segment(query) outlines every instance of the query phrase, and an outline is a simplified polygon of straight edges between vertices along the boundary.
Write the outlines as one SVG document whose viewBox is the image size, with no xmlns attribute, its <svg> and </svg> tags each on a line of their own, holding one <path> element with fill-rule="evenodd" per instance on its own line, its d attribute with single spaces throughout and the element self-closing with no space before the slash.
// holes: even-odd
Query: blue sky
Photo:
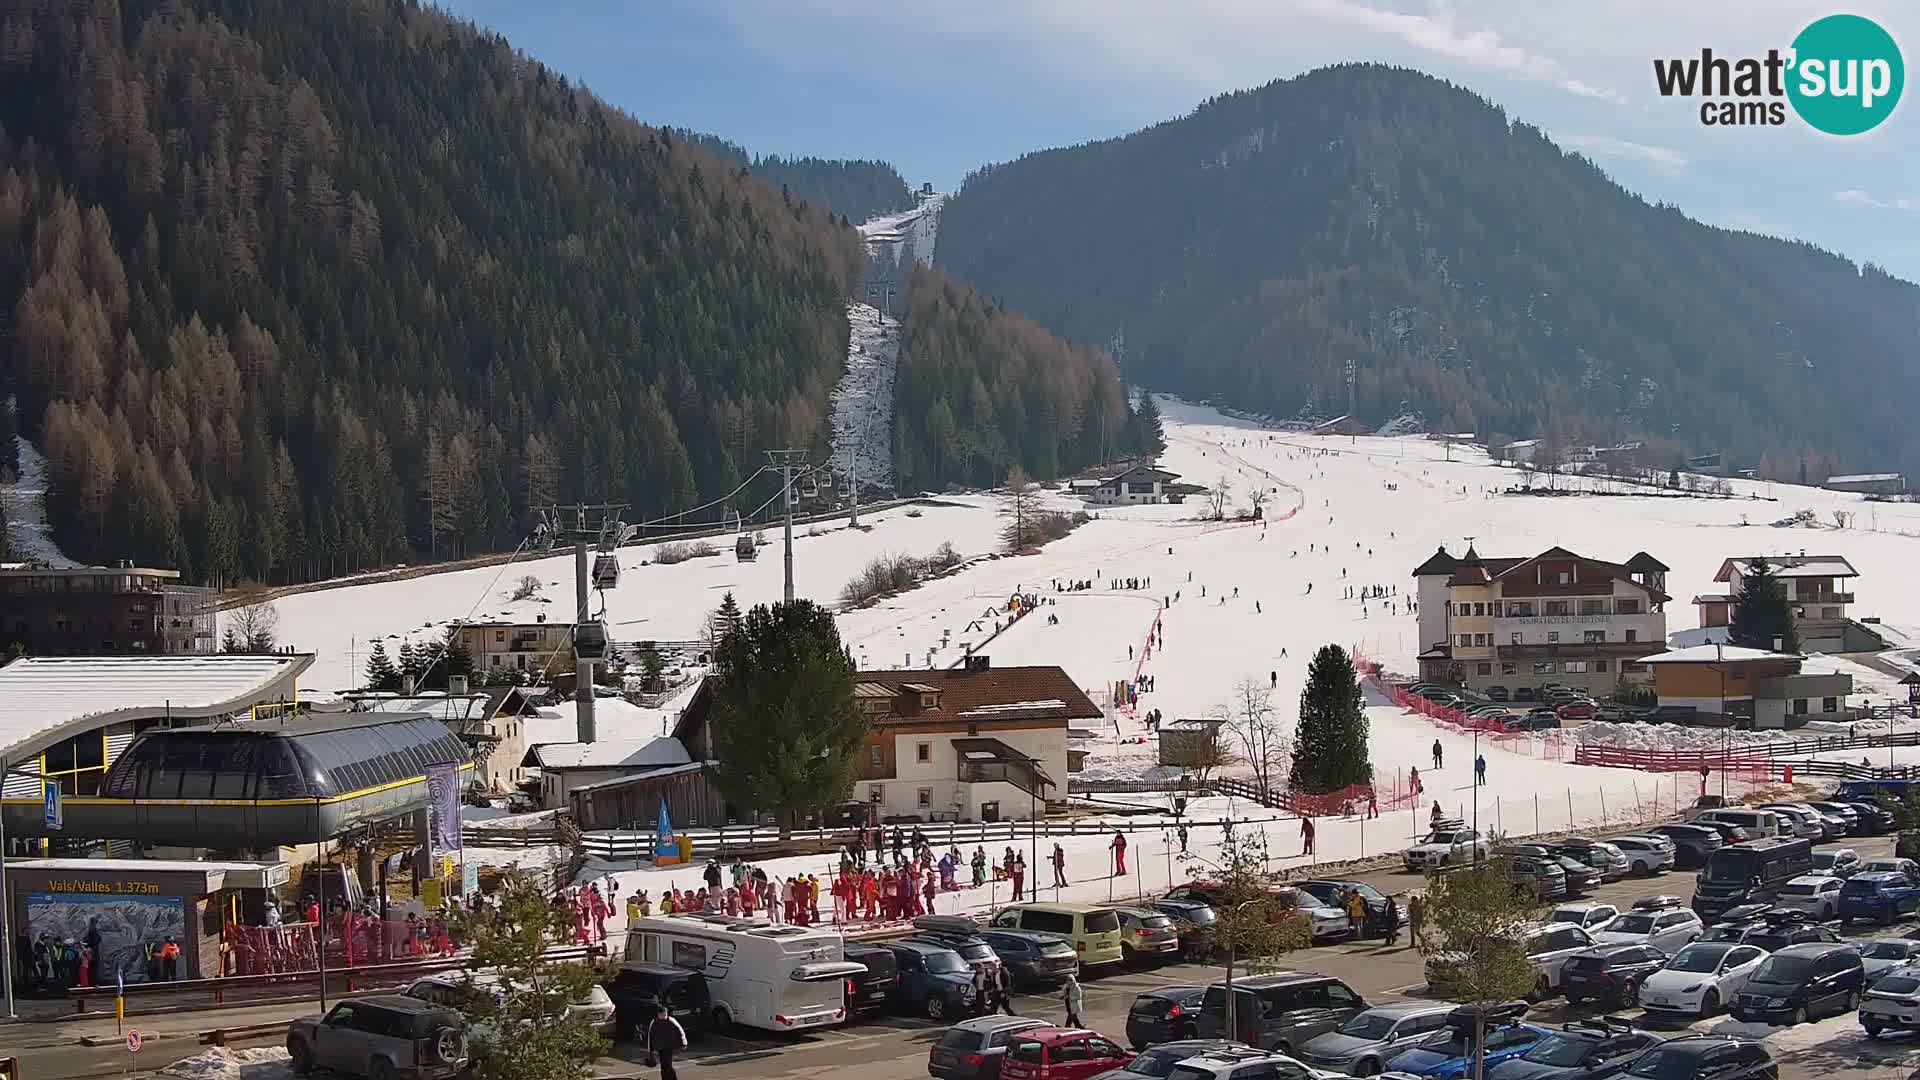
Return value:
<svg viewBox="0 0 1920 1080">
<path fill-rule="evenodd" d="M 1906 0 L 1865 0 L 1842 7 L 1788 0 L 1619 0 L 1593 5 L 1557 0 L 952 0 L 439 0 L 448 11 L 503 33 L 518 47 L 644 120 L 721 134 L 757 153 L 878 158 L 893 162 L 910 181 L 952 190 L 972 168 L 1034 150 L 1120 134 L 1184 113 L 1208 96 L 1346 60 L 1373 60 L 1417 68 L 1469 87 L 1592 157 L 1628 188 L 1713 223 L 1804 239 L 1920 280 L 1920 89 L 1912 90 L 1888 121 L 1864 137 L 1832 139 L 1803 127 L 1713 128 L 1700 125 L 1695 104 L 1657 96 L 1651 60 L 1697 54 L 1703 46 L 1736 58 L 1787 46 L 1801 27 L 1823 15 L 1844 10 L 1874 18 L 1901 42 L 1910 69 L 1920 62 L 1920 5 Z"/>
</svg>

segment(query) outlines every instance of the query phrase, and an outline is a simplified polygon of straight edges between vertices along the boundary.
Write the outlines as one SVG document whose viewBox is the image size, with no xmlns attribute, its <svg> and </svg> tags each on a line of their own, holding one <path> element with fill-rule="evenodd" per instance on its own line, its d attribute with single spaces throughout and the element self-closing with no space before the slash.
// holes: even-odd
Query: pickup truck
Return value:
<svg viewBox="0 0 1920 1080">
<path fill-rule="evenodd" d="M 1491 841 L 1459 822 L 1442 821 L 1420 841 L 1406 851 L 1404 855 L 1406 867 L 1411 870 L 1423 870 L 1430 867 L 1463 864 L 1485 857 L 1491 848 Z"/>
</svg>

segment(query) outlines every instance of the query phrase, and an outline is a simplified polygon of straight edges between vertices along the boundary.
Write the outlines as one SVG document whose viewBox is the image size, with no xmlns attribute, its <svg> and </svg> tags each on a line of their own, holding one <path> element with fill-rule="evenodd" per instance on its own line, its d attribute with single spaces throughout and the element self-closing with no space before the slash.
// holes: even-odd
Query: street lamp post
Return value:
<svg viewBox="0 0 1920 1080">
<path fill-rule="evenodd" d="M 1722 643 L 1715 641 L 1716 657 L 1716 666 L 1719 676 L 1720 719 L 1723 733 L 1723 750 L 1721 766 L 1721 797 L 1724 805 L 1726 797 L 1726 774 L 1730 749 L 1730 726 L 1726 712 L 1724 652 Z"/>
</svg>

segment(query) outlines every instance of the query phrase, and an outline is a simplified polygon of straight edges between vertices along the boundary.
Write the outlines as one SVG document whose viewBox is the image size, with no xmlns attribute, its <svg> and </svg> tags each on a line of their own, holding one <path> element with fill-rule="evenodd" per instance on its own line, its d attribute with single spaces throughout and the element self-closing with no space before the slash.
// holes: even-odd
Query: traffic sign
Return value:
<svg viewBox="0 0 1920 1080">
<path fill-rule="evenodd" d="M 51 830 L 61 830 L 63 823 L 63 805 L 58 781 L 46 780 L 43 784 L 43 811 L 45 827 Z"/>
<path fill-rule="evenodd" d="M 126 1035 L 126 1044 L 129 1052 L 138 1053 L 141 1049 L 143 1038 L 142 1034 L 137 1030 L 129 1030 Z"/>
</svg>

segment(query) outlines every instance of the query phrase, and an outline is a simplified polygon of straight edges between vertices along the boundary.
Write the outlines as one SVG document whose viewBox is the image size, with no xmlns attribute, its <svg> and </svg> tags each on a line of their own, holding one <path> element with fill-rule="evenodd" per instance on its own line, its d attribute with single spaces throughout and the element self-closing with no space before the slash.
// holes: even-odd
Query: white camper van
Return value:
<svg viewBox="0 0 1920 1080">
<path fill-rule="evenodd" d="M 773 926 L 764 921 L 713 914 L 689 913 L 648 916 L 629 922 L 624 957 L 626 961 L 675 966 L 703 973 L 713 1004 L 713 1025 L 720 1030 L 734 1023 L 771 1031 L 788 1032 L 840 1023 L 846 1019 L 844 984 L 849 977 L 867 972 L 865 965 L 845 960 L 841 934 L 827 929 L 787 925 Z"/>
</svg>

